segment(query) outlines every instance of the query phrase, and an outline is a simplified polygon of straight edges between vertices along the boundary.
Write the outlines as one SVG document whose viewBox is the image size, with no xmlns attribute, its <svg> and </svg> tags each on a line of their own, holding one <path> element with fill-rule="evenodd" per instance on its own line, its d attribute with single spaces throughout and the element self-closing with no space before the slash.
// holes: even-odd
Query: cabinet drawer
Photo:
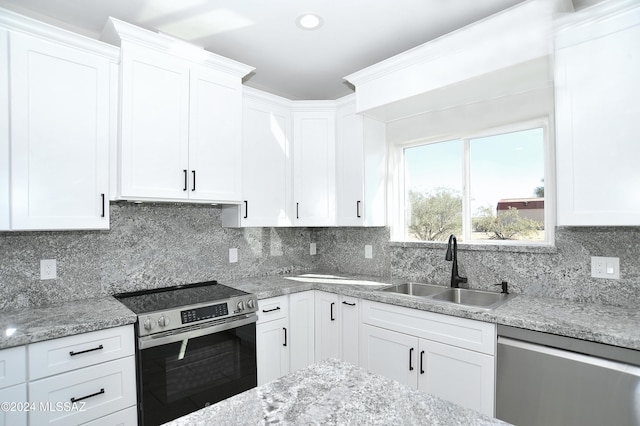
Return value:
<svg viewBox="0 0 640 426">
<path fill-rule="evenodd" d="M 495 355 L 496 339 L 496 330 L 494 324 L 446 315 L 381 303 L 362 300 L 362 322 L 368 324 L 455 346 L 491 355 Z"/>
<path fill-rule="evenodd" d="M 77 424 L 96 419 L 136 404 L 135 361 L 133 355 L 113 361 L 30 382 L 28 386 L 30 400 L 36 403 L 48 403 L 52 410 L 39 410 L 29 412 L 29 422 L 34 425 L 51 424 L 58 424 L 62 425 Z M 72 405 L 74 399 L 79 401 Z"/>
<path fill-rule="evenodd" d="M 258 300 L 258 324 L 274 320 L 288 317 L 289 313 L 289 308 L 288 295 L 285 295 L 266 299 Z"/>
<path fill-rule="evenodd" d="M 20 383 L 25 382 L 26 376 L 26 367 L 25 346 L 20 346 L 11 348 L 0 350 L 0 389 Z"/>
<path fill-rule="evenodd" d="M 26 384 L 24 383 L 12 387 L 0 389 L 0 402 L 16 403 L 15 409 L 22 406 L 27 402 Z M 0 426 L 27 426 L 27 410 L 16 411 L 10 411 L 0 410 Z"/>
<path fill-rule="evenodd" d="M 97 419 L 83 424 L 83 426 L 137 426 L 137 412 L 136 405 L 128 408 Z"/>
<path fill-rule="evenodd" d="M 29 379 L 33 380 L 57 374 L 134 354 L 134 338 L 132 325 L 128 325 L 109 329 L 40 342 L 28 346 L 29 360 Z"/>
</svg>

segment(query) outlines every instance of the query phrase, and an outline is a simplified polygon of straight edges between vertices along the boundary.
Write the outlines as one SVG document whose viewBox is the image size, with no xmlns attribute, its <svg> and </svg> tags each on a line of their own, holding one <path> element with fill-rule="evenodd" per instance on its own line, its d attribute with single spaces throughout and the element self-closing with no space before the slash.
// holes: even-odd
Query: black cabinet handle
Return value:
<svg viewBox="0 0 640 426">
<path fill-rule="evenodd" d="M 299 219 L 299 203 L 296 203 L 296 219 Z"/>
<path fill-rule="evenodd" d="M 105 194 L 103 193 L 101 194 L 102 206 L 102 212 L 101 217 L 105 218 Z"/>
<path fill-rule="evenodd" d="M 248 217 L 248 201 L 246 200 L 244 201 L 245 207 L 245 211 L 244 218 L 247 219 Z"/>
<path fill-rule="evenodd" d="M 192 191 L 195 191 L 196 189 L 196 171 L 194 170 L 192 170 Z"/>
<path fill-rule="evenodd" d="M 351 303 L 344 301 L 342 303 L 349 306 L 356 306 L 356 303 Z"/>
<path fill-rule="evenodd" d="M 78 398 L 73 397 L 70 399 L 71 403 L 79 402 L 80 401 L 93 397 L 100 395 L 105 393 L 105 392 L 104 388 L 101 388 L 100 391 L 95 393 Z"/>
<path fill-rule="evenodd" d="M 183 191 L 187 191 L 188 189 L 188 172 L 185 168 L 183 171 L 184 175 L 184 186 Z"/>
<path fill-rule="evenodd" d="M 283 327 L 284 333 L 284 341 L 283 346 L 287 347 L 287 329 Z"/>
<path fill-rule="evenodd" d="M 411 371 L 415 370 L 414 369 L 412 365 L 412 356 L 414 349 L 415 348 L 410 348 L 409 355 L 409 370 Z"/>
<path fill-rule="evenodd" d="M 263 313 L 273 312 L 281 309 L 280 308 L 278 305 L 278 307 L 271 309 L 266 310 L 262 310 Z"/>
<path fill-rule="evenodd" d="M 98 345 L 100 346 L 94 348 L 76 352 L 72 351 L 68 352 L 70 356 L 74 356 L 86 353 L 95 351 L 100 350 L 104 348 L 102 344 Z"/>
<path fill-rule="evenodd" d="M 334 314 L 334 309 L 333 309 L 335 304 L 333 301 L 330 306 L 330 319 L 331 321 L 335 321 Z"/>
<path fill-rule="evenodd" d="M 361 201 L 359 199 L 357 202 L 356 210 L 357 214 L 357 218 L 360 218 L 361 217 L 360 212 L 360 205 Z"/>
<path fill-rule="evenodd" d="M 420 354 L 420 374 L 424 374 L 423 363 L 423 359 L 425 351 L 421 351 Z"/>
</svg>

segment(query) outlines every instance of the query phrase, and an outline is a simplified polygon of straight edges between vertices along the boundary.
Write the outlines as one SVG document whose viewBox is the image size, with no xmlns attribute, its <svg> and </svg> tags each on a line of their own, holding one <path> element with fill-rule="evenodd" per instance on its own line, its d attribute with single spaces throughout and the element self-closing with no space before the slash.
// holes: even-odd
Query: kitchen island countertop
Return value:
<svg viewBox="0 0 640 426">
<path fill-rule="evenodd" d="M 406 387 L 395 381 L 370 373 L 363 369 L 335 359 L 329 359 L 303 369 L 167 423 L 172 426 L 201 425 L 252 425 L 276 423 L 286 425 L 292 424 L 361 425 L 389 425 L 394 424 L 413 425 L 428 424 L 451 425 L 502 425 L 506 423 L 423 392 Z"/>
</svg>

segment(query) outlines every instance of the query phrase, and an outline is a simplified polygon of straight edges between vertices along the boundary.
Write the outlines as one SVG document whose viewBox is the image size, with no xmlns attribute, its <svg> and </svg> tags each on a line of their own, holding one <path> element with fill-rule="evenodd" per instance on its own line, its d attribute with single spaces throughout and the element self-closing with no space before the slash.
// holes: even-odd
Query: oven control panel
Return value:
<svg viewBox="0 0 640 426">
<path fill-rule="evenodd" d="M 213 320 L 226 318 L 257 311 L 257 297 L 254 295 L 232 297 L 222 302 L 207 304 L 194 305 L 177 309 L 140 315 L 138 325 L 138 336 L 144 336 L 177 329 L 185 326 Z"/>
<path fill-rule="evenodd" d="M 229 313 L 228 307 L 226 302 L 218 304 L 197 308 L 181 311 L 181 318 L 182 324 L 185 324 L 197 321 L 227 316 Z"/>
</svg>

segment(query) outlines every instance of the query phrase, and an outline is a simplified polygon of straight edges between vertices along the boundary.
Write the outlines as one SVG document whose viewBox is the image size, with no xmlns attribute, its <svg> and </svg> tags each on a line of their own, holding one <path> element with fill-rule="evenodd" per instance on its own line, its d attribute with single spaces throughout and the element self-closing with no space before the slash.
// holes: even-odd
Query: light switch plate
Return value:
<svg viewBox="0 0 640 426">
<path fill-rule="evenodd" d="M 620 273 L 619 258 L 615 257 L 603 257 L 591 256 L 591 276 L 595 278 L 616 279 L 620 279 Z"/>
<path fill-rule="evenodd" d="M 365 258 L 370 259 L 372 258 L 372 246 L 370 245 L 365 245 Z"/>
<path fill-rule="evenodd" d="M 44 280 L 57 279 L 57 267 L 55 259 L 42 259 L 40 262 L 40 279 Z"/>
<path fill-rule="evenodd" d="M 230 263 L 234 263 L 238 262 L 238 249 L 236 248 L 230 248 L 229 251 L 229 261 Z"/>
<path fill-rule="evenodd" d="M 316 243 L 310 243 L 310 256 L 311 254 L 313 256 L 317 254 L 316 245 Z"/>
</svg>

